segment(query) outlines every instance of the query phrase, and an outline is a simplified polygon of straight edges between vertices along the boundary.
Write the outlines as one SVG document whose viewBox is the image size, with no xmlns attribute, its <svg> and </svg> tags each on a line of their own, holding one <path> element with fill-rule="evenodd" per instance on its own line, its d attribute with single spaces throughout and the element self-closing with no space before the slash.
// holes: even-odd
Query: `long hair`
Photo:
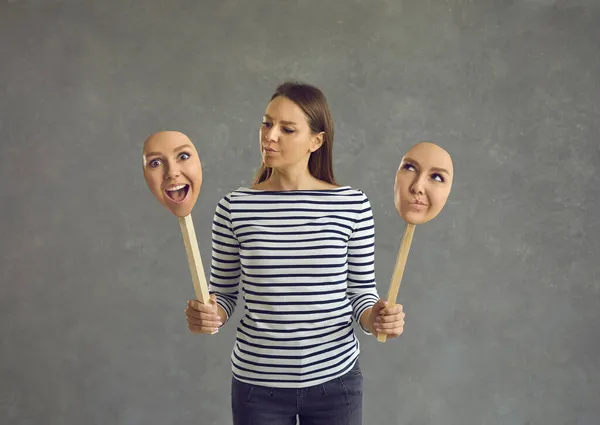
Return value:
<svg viewBox="0 0 600 425">
<path fill-rule="evenodd" d="M 270 100 L 280 96 L 286 97 L 300 107 L 307 117 L 307 119 L 310 129 L 313 134 L 324 132 L 323 145 L 316 151 L 311 153 L 308 164 L 309 172 L 316 178 L 327 182 L 331 184 L 336 184 L 333 172 L 332 157 L 332 146 L 334 138 L 334 123 L 328 105 L 326 98 L 321 90 L 311 85 L 292 81 L 287 81 L 277 87 Z M 268 167 L 262 162 L 254 181 L 255 185 L 269 178 L 272 173 L 272 169 Z"/>
</svg>

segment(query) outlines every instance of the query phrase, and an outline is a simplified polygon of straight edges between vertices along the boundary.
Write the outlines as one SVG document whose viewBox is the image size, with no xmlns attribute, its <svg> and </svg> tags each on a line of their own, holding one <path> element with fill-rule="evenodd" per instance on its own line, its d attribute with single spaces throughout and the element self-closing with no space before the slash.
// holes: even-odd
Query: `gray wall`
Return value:
<svg viewBox="0 0 600 425">
<path fill-rule="evenodd" d="M 193 216 L 206 270 L 210 263 L 210 226 L 216 202 L 230 190 L 250 183 L 259 162 L 258 127 L 269 96 L 277 84 L 291 77 L 319 85 L 327 95 L 336 121 L 335 170 L 339 182 L 364 190 L 373 204 L 377 234 L 376 265 L 380 294 L 386 294 L 404 226 L 393 207 L 393 178 L 402 154 L 416 142 L 429 139 L 447 148 L 455 158 L 456 179 L 447 207 L 433 222 L 417 227 L 399 297 L 407 312 L 405 335 L 383 344 L 361 335 L 365 381 L 365 424 L 485 425 L 489 424 L 592 425 L 600 421 L 600 202 L 599 198 L 600 10 L 599 1 L 493 1 L 489 0 L 353 1 L 94 1 L 10 1 L 0 4 L 0 411 L 1 424 L 230 424 L 230 355 L 235 328 L 233 321 L 215 337 L 189 334 L 183 308 L 194 294 L 177 220 L 152 197 L 143 180 L 140 159 L 142 142 L 150 132 L 174 128 L 189 134 L 202 154 L 205 181 Z"/>
</svg>

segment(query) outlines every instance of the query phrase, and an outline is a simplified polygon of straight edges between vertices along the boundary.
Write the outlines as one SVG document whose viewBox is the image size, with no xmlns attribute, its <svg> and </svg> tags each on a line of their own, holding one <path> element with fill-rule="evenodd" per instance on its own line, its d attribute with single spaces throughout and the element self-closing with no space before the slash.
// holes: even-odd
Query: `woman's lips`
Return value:
<svg viewBox="0 0 600 425">
<path fill-rule="evenodd" d="M 262 151 L 269 152 L 277 152 L 276 150 L 270 147 L 265 146 L 263 145 L 262 149 L 264 150 Z"/>
</svg>

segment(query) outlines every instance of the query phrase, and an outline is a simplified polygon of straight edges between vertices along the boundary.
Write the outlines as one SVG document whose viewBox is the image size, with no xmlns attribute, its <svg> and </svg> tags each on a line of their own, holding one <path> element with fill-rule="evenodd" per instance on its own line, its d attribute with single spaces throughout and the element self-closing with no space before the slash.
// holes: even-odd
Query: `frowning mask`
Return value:
<svg viewBox="0 0 600 425">
<path fill-rule="evenodd" d="M 394 188 L 394 203 L 399 215 L 409 224 L 423 224 L 436 217 L 445 205 L 450 193 L 454 174 L 453 163 L 449 154 L 444 149 L 430 142 L 420 142 L 414 146 L 405 154 L 397 171 Z"/>
<path fill-rule="evenodd" d="M 202 168 L 198 152 L 189 138 L 182 133 L 174 131 L 164 131 L 153 134 L 145 141 L 143 151 L 143 160 L 144 176 L 150 190 L 162 205 L 166 207 L 170 212 L 179 217 L 184 217 L 190 214 L 197 200 L 202 184 Z"/>
</svg>

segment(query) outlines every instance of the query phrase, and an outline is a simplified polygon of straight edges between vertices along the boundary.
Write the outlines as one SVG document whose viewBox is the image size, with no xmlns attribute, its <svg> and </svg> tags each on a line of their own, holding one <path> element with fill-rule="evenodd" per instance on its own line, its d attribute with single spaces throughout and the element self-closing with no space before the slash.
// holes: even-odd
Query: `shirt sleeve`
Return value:
<svg viewBox="0 0 600 425">
<path fill-rule="evenodd" d="M 358 212 L 353 232 L 349 238 L 348 247 L 348 263 L 347 294 L 353 309 L 353 318 L 359 325 L 366 334 L 371 335 L 370 331 L 360 324 L 360 318 L 364 311 L 375 304 L 379 299 L 379 295 L 376 287 L 375 272 L 374 268 L 375 264 L 374 252 L 375 250 L 375 228 L 373 215 L 371 205 L 366 195 L 363 194 L 363 202 Z"/>
<path fill-rule="evenodd" d="M 218 202 L 215 212 L 212 224 L 212 252 L 210 273 L 209 294 L 217 294 L 217 302 L 223 309 L 227 313 L 227 320 L 232 316 L 238 301 L 239 291 L 239 285 L 241 273 L 239 253 L 239 243 L 233 230 L 231 215 L 230 201 L 227 195 Z"/>
</svg>

